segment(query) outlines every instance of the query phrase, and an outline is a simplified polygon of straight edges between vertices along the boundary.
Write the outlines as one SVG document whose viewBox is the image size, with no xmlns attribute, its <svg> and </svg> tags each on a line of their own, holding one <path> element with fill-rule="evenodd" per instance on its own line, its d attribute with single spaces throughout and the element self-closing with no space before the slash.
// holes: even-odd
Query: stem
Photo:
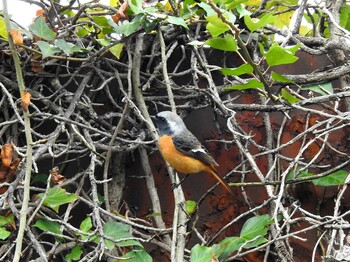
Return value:
<svg viewBox="0 0 350 262">
<path fill-rule="evenodd" d="M 147 127 L 150 131 L 151 135 L 153 139 L 158 139 L 158 135 L 148 112 L 147 106 L 145 102 L 141 88 L 140 79 L 140 73 L 142 53 L 143 41 L 143 34 L 136 35 L 136 41 L 135 45 L 134 56 L 132 64 L 132 82 L 133 90 L 136 102 L 142 116 L 145 120 Z M 157 191 L 156 193 L 155 183 L 154 179 L 152 175 L 148 175 L 151 171 L 150 169 L 146 174 L 147 184 L 151 199 L 154 211 L 162 214 L 160 201 Z M 161 216 L 153 217 L 158 228 L 165 229 L 166 227 L 164 222 Z M 164 241 L 170 245 L 171 241 L 168 235 L 164 235 Z M 140 149 L 141 157 L 145 157 L 146 152 L 144 149 Z M 149 165 L 149 163 L 143 162 L 144 167 Z M 148 157 L 146 160 L 145 158 L 141 161 L 148 161 Z"/>
<path fill-rule="evenodd" d="M 166 47 L 160 26 L 158 28 L 158 33 L 161 50 L 162 65 L 162 69 L 165 82 L 169 99 L 170 104 L 172 112 L 175 112 L 176 114 L 176 105 L 174 101 L 174 98 L 168 73 L 167 68 L 167 59 L 165 49 L 166 51 Z"/>
<path fill-rule="evenodd" d="M 17 262 L 20 260 L 25 229 L 26 228 L 27 216 L 28 205 L 30 197 L 30 184 L 32 167 L 33 143 L 31 132 L 30 115 L 28 110 L 23 110 L 25 133 L 27 149 L 26 152 L 26 157 L 25 174 L 24 183 L 23 202 L 19 217 L 19 225 L 17 237 L 15 242 L 16 242 L 14 257 L 13 261 Z M 8 34 L 9 45 L 12 56 L 14 61 L 16 74 L 19 90 L 21 94 L 26 90 L 25 86 L 21 67 L 19 58 L 11 37 Z M 8 14 L 7 1 L 3 0 L 4 16 L 6 27 L 7 33 L 11 28 L 10 19 Z"/>
</svg>

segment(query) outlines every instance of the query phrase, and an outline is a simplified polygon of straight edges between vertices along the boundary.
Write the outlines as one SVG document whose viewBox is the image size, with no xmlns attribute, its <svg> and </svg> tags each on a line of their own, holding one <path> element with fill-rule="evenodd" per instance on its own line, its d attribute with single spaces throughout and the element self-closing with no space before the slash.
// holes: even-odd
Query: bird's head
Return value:
<svg viewBox="0 0 350 262">
<path fill-rule="evenodd" d="M 176 114 L 170 111 L 163 111 L 159 113 L 158 113 L 155 118 L 156 124 L 158 128 L 160 135 L 176 135 L 186 130 L 186 127 L 184 123 L 180 117 Z"/>
</svg>

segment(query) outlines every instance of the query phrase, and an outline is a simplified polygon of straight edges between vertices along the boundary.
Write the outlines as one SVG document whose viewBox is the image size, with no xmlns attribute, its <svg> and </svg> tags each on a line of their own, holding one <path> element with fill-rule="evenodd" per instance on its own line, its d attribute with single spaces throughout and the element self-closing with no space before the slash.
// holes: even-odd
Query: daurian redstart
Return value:
<svg viewBox="0 0 350 262">
<path fill-rule="evenodd" d="M 213 158 L 209 155 L 196 137 L 188 130 L 180 117 L 175 113 L 168 111 L 164 111 L 156 114 L 156 121 L 159 132 L 159 148 L 162 155 L 167 162 L 177 171 L 186 174 L 198 173 L 203 171 L 212 175 L 232 194 L 232 191 L 228 184 L 223 179 L 216 169 L 218 165 Z"/>
</svg>

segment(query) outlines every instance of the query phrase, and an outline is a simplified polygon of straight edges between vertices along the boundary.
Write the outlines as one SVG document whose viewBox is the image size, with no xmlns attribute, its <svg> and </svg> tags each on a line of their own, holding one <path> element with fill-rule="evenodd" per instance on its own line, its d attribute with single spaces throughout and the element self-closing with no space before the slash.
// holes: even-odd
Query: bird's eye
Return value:
<svg viewBox="0 0 350 262">
<path fill-rule="evenodd" d="M 165 120 L 166 119 L 160 116 L 156 116 L 156 119 L 161 122 L 164 122 Z"/>
</svg>

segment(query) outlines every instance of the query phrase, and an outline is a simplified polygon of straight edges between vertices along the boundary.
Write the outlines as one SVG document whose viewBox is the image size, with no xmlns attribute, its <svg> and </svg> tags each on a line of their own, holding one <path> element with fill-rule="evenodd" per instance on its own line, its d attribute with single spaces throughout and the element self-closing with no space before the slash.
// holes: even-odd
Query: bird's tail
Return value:
<svg viewBox="0 0 350 262">
<path fill-rule="evenodd" d="M 212 175 L 224 186 L 227 191 L 229 191 L 230 194 L 233 194 L 231 187 L 227 184 L 220 174 L 216 169 L 214 166 L 208 166 L 207 172 Z"/>
</svg>

